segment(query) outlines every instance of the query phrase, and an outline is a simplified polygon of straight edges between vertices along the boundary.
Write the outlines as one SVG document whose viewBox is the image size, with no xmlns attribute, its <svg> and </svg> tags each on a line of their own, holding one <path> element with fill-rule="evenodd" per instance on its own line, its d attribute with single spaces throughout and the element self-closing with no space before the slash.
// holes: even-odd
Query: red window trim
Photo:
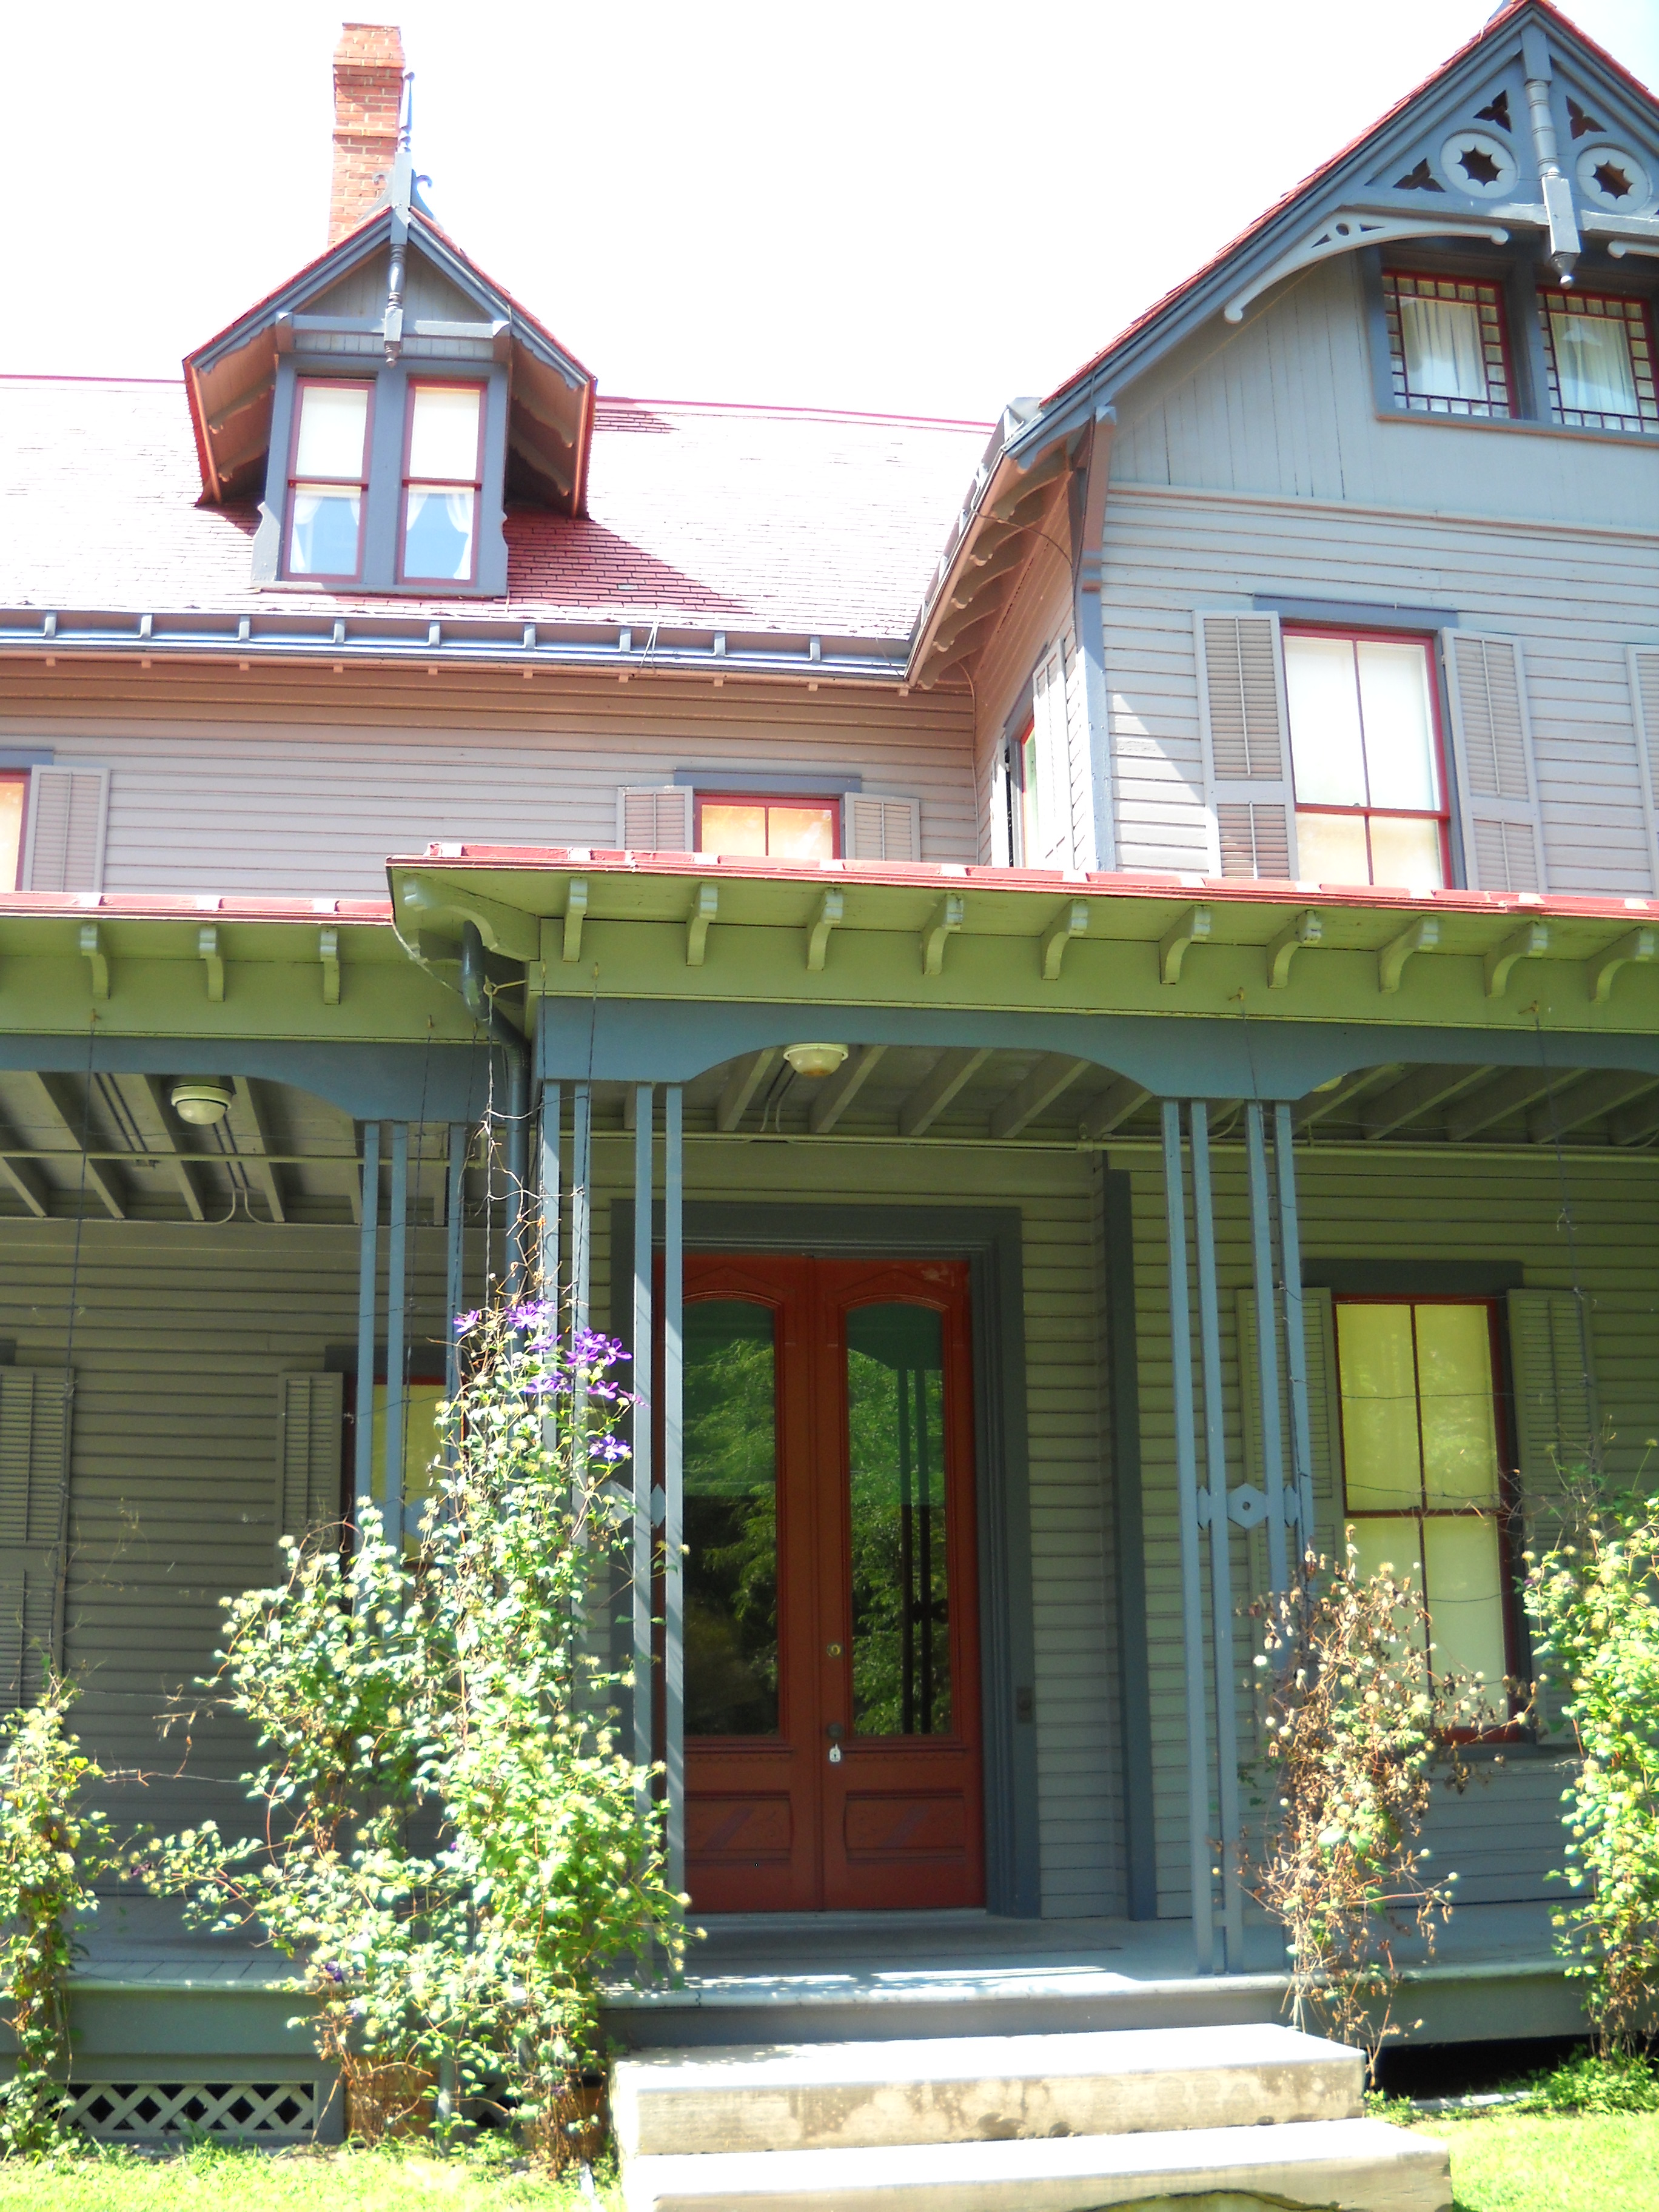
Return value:
<svg viewBox="0 0 1659 2212">
<path fill-rule="evenodd" d="M 1427 1292 L 1413 1293 L 1332 1292 L 1333 1310 L 1342 1305 L 1464 1305 L 1482 1307 L 1487 1311 L 1498 1474 L 1498 1524 L 1505 1672 L 1513 1680 L 1522 1674 L 1520 1610 L 1516 1589 L 1520 1527 L 1519 1471 L 1512 1440 L 1500 1301 L 1498 1297 Z M 1342 1402 L 1340 1332 L 1332 1327 L 1336 1397 L 1342 1523 L 1381 1519 L 1462 1518 L 1471 1509 L 1419 1509 L 1415 1515 L 1350 1508 L 1346 1498 L 1346 1439 L 1340 1416 Z M 1516 1698 L 1510 1697 L 1510 1721 L 1482 1729 L 1457 1728 L 1448 1732 L 1457 1741 L 1519 1741 L 1528 1733 L 1517 1716 Z M 1432 1601 L 1429 1600 L 1429 1618 L 1432 1629 Z"/>
<path fill-rule="evenodd" d="M 330 376 L 303 374 L 295 380 L 295 401 L 292 410 L 286 479 L 288 491 L 280 569 L 285 580 L 324 585 L 357 582 L 362 575 L 377 386 L 376 377 Z M 301 479 L 306 483 L 356 487 L 361 494 L 356 565 L 350 570 L 340 572 L 294 571 L 291 562 L 294 501 L 296 483 L 297 451 L 305 392 L 313 387 L 368 391 L 361 476 L 354 478 L 312 475 Z"/>
<path fill-rule="evenodd" d="M 1381 806 L 1340 806 L 1323 802 L 1304 802 L 1296 795 L 1293 733 L 1289 731 L 1288 684 L 1286 701 L 1286 724 L 1293 812 L 1341 816 L 1436 821 L 1439 826 L 1443 884 L 1451 885 L 1450 811 L 1446 735 L 1442 713 L 1437 634 L 1432 631 L 1376 629 L 1296 622 L 1280 623 L 1281 639 L 1302 636 L 1342 640 L 1348 642 L 1413 643 L 1423 647 L 1428 665 L 1428 690 L 1436 769 L 1442 803 L 1439 808 L 1418 810 Z"/>
<path fill-rule="evenodd" d="M 705 790 L 700 787 L 694 791 L 694 850 L 708 850 L 702 843 L 702 813 L 706 804 L 830 810 L 834 845 L 831 858 L 843 858 L 843 808 L 841 795 L 827 793 L 820 794 L 781 792 L 725 791 L 711 787 Z"/>
<path fill-rule="evenodd" d="M 487 428 L 489 384 L 477 376 L 443 376 L 423 374 L 408 380 L 404 410 L 397 545 L 397 581 L 440 587 L 446 583 L 472 583 L 477 581 L 481 530 L 484 446 Z M 474 476 L 470 478 L 423 475 L 416 480 L 421 485 L 451 489 L 471 489 L 475 501 L 470 569 L 465 578 L 410 577 L 405 570 L 409 495 L 411 486 L 410 463 L 416 393 L 422 389 L 452 389 L 465 387 L 479 394 L 478 422 Z"/>
<path fill-rule="evenodd" d="M 1441 414 L 1441 420 L 1519 420 L 1518 398 L 1506 283 L 1501 276 L 1386 264 L 1382 271 L 1385 289 L 1389 280 L 1404 277 L 1425 283 L 1462 283 L 1486 288 L 1493 293 L 1504 379 L 1505 413 L 1501 414 L 1458 416 L 1449 408 Z M 1401 411 L 1425 415 L 1437 411 L 1426 407 L 1411 407 L 1408 398 Z"/>
<path fill-rule="evenodd" d="M 21 874 L 27 847 L 30 797 L 33 778 L 29 769 L 0 770 L 0 784 L 17 783 L 21 788 L 21 803 L 19 811 L 18 844 L 14 880 L 11 884 L 0 884 L 0 889 L 11 890 L 21 888 Z"/>
</svg>

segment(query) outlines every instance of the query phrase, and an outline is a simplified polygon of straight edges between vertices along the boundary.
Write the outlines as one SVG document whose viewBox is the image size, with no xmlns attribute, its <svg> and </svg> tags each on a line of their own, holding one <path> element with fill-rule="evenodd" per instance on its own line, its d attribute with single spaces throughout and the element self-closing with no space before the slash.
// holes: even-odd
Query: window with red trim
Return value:
<svg viewBox="0 0 1659 2212">
<path fill-rule="evenodd" d="M 373 386 L 368 380 L 299 379 L 290 458 L 284 567 L 287 575 L 337 581 L 355 581 L 361 573 Z"/>
<path fill-rule="evenodd" d="M 1510 1467 L 1499 1388 L 1498 1302 L 1471 1298 L 1339 1297 L 1334 1299 L 1345 1508 L 1362 1573 L 1389 1565 L 1424 1591 L 1430 1621 L 1431 1673 L 1480 1678 L 1499 1711 L 1507 1711 L 1502 1681 L 1518 1674 L 1514 1568 L 1510 1546 Z"/>
<path fill-rule="evenodd" d="M 729 794 L 713 792 L 696 795 L 696 849 L 734 857 L 761 857 L 823 861 L 840 856 L 841 804 L 833 798 L 769 796 L 762 794 Z"/>
<path fill-rule="evenodd" d="M 1653 343 L 1648 307 L 1632 297 L 1581 293 L 1577 290 L 1543 293 L 1540 305 L 1552 414 L 1564 426 L 1641 433 L 1659 431 L 1659 397 L 1656 396 Z"/>
<path fill-rule="evenodd" d="M 484 386 L 475 381 L 418 381 L 410 383 L 404 441 L 399 567 L 402 580 L 471 581 L 475 575 L 484 420 Z"/>
<path fill-rule="evenodd" d="M 1511 417 L 1516 409 L 1501 289 L 1496 283 L 1386 270 L 1382 282 L 1395 404 L 1409 411 L 1492 419 Z"/>
<path fill-rule="evenodd" d="M 1376 884 L 1419 891 L 1443 887 L 1449 878 L 1449 813 L 1431 644 L 1425 638 L 1286 629 L 1283 643 L 1296 808 L 1297 873 L 1304 879 L 1333 884 Z"/>
<path fill-rule="evenodd" d="M 27 773 L 14 774 L 0 774 L 0 890 L 15 889 L 20 883 L 28 782 Z"/>
</svg>

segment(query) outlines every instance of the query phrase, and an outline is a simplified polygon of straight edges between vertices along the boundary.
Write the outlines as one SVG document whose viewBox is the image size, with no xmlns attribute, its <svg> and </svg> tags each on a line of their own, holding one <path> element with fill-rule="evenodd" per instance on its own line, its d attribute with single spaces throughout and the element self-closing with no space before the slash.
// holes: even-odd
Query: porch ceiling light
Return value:
<svg viewBox="0 0 1659 2212">
<path fill-rule="evenodd" d="M 232 1103 L 232 1091 L 227 1084 L 213 1080 L 185 1079 L 174 1082 L 168 1097 L 174 1111 L 184 1122 L 199 1126 L 209 1126 L 222 1121 Z"/>
<path fill-rule="evenodd" d="M 833 1074 L 848 1059 L 848 1048 L 844 1044 L 827 1042 L 801 1042 L 785 1048 L 784 1058 L 797 1075 L 813 1079 L 821 1079 Z"/>
</svg>

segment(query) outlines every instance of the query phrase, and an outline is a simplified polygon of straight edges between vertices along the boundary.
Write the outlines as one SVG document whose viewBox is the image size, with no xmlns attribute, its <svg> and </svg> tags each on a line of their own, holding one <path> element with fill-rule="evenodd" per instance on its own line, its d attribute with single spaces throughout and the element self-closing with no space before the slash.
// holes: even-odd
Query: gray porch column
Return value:
<svg viewBox="0 0 1659 2212">
<path fill-rule="evenodd" d="M 683 1091 L 677 1083 L 665 1088 L 665 1204 L 662 1368 L 659 1387 L 663 1414 L 663 1490 L 665 1755 L 666 1769 L 666 1844 L 669 1888 L 682 1892 L 685 1886 L 685 1854 L 683 1501 L 683 1215 L 684 1198 Z"/>
<path fill-rule="evenodd" d="M 571 1223 L 570 1236 L 570 1326 L 572 1339 L 588 1329 L 590 1317 L 592 1231 L 592 1087 L 587 1082 L 574 1085 L 574 1114 L 570 1191 Z"/>
<path fill-rule="evenodd" d="M 652 1597 L 654 1514 L 653 1495 L 653 1375 L 654 1338 L 653 1301 L 653 1088 L 647 1084 L 635 1087 L 635 1231 L 633 1261 L 632 1352 L 634 1406 L 631 1426 L 633 1465 L 632 1611 L 634 1759 L 638 1769 L 648 1769 L 653 1758 Z M 649 1810 L 650 1784 L 641 1782 L 641 1813 Z"/>
<path fill-rule="evenodd" d="M 1168 1230 L 1169 1298 L 1179 1528 L 1183 1662 L 1187 1729 L 1190 1906 L 1198 1971 L 1212 1971 L 1214 1948 L 1209 1834 L 1209 1765 L 1199 1534 L 1195 1427 L 1180 1109 L 1178 1102 L 1166 1098 L 1161 1104 Z"/>
<path fill-rule="evenodd" d="M 542 1086 L 539 1113 L 538 1224 L 537 1247 L 537 1295 L 553 1304 L 556 1334 L 557 1304 L 560 1290 L 560 1240 L 562 1200 L 561 1152 L 562 1108 L 562 1085 L 551 1082 Z"/>
<path fill-rule="evenodd" d="M 465 1123 L 455 1123 L 449 1129 L 446 1196 L 446 1290 L 447 1334 L 445 1364 L 446 1396 L 453 1401 L 459 1389 L 459 1348 L 454 1323 L 462 1309 L 464 1292 L 465 1170 L 470 1130 Z"/>
<path fill-rule="evenodd" d="M 392 1124 L 391 1183 L 387 1245 L 387 1333 L 384 1468 L 383 1525 L 391 1541 L 400 1544 L 403 1524 L 406 1265 L 409 1173 L 409 1124 Z"/>
<path fill-rule="evenodd" d="M 362 1171 L 356 1396 L 354 1443 L 354 1517 L 359 1518 L 372 1498 L 373 1443 L 373 1394 L 375 1368 L 380 1124 L 370 1122 L 364 1124 Z"/>
<path fill-rule="evenodd" d="M 1270 1202 L 1261 1103 L 1248 1101 L 1245 1111 L 1248 1173 L 1255 1304 L 1259 1404 L 1270 1586 L 1275 1598 L 1288 1588 L 1288 1559 L 1285 1501 L 1283 1429 L 1278 1358 L 1278 1302 L 1273 1272 L 1273 1222 Z"/>
<path fill-rule="evenodd" d="M 1289 1105 L 1282 1101 L 1274 1106 L 1275 1156 L 1279 1206 L 1280 1246 L 1283 1268 L 1287 1374 L 1289 1378 L 1293 1475 L 1298 1502 L 1298 1552 L 1304 1559 L 1316 1546 L 1310 1406 L 1292 1121 Z"/>
</svg>

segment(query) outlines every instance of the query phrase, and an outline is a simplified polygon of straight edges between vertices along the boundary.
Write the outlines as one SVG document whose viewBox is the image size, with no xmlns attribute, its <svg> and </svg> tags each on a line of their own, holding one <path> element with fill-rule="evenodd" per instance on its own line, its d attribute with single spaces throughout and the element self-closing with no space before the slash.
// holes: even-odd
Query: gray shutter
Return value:
<svg viewBox="0 0 1659 2212">
<path fill-rule="evenodd" d="M 302 1537 L 307 1531 L 340 1520 L 344 1379 L 337 1373 L 286 1373 L 279 1378 L 280 1400 L 276 1513 L 279 1534 Z"/>
<path fill-rule="evenodd" d="M 1297 866 L 1287 714 L 1278 618 L 1274 615 L 1199 613 L 1195 618 L 1199 697 L 1206 805 L 1212 830 L 1212 872 L 1224 877 L 1295 878 Z"/>
<path fill-rule="evenodd" d="M 622 849 L 637 852 L 690 852 L 693 848 L 694 793 L 688 787 L 669 786 L 623 787 L 617 790 L 617 840 Z"/>
<path fill-rule="evenodd" d="M 1516 1289 L 1507 1295 L 1510 1343 L 1515 1383 L 1516 1441 L 1524 1504 L 1547 1522 L 1556 1520 L 1564 1495 L 1578 1472 L 1590 1466 L 1598 1441 L 1598 1419 L 1587 1313 L 1580 1299 L 1571 1291 Z M 1540 1528 L 1540 1534 L 1548 1541 L 1553 1529 Z"/>
<path fill-rule="evenodd" d="M 67 1468 L 69 1395 L 64 1373 L 9 1367 L 0 1370 L 0 1710 L 9 1710 L 38 1696 L 46 1673 L 60 1662 L 56 1597 L 58 1549 Z"/>
<path fill-rule="evenodd" d="M 1629 675 L 1638 744 L 1642 801 L 1647 836 L 1651 890 L 1659 895 L 1659 647 L 1629 647 Z"/>
<path fill-rule="evenodd" d="M 1340 1480 L 1341 1449 L 1332 1294 L 1328 1289 L 1304 1289 L 1303 1293 L 1304 1339 L 1309 1397 L 1310 1442 L 1315 1507 L 1314 1546 L 1328 1556 L 1340 1540 L 1342 1522 Z M 1243 1288 L 1237 1292 L 1241 1401 L 1246 1480 L 1259 1487 L 1264 1480 L 1254 1290 Z M 1285 1484 L 1288 1491 L 1294 1480 L 1288 1370 L 1282 1336 L 1278 1347 Z"/>
<path fill-rule="evenodd" d="M 1449 629 L 1443 633 L 1466 868 L 1471 888 L 1486 890 L 1541 891 L 1547 887 L 1544 852 L 1522 660 L 1518 640 Z"/>
<path fill-rule="evenodd" d="M 843 848 L 846 858 L 913 862 L 920 860 L 920 804 L 915 799 L 886 794 L 858 793 L 847 794 L 843 803 Z"/>
<path fill-rule="evenodd" d="M 21 883 L 23 889 L 71 892 L 96 891 L 102 889 L 109 781 L 106 769 L 70 765 L 40 765 L 32 770 Z"/>
</svg>

